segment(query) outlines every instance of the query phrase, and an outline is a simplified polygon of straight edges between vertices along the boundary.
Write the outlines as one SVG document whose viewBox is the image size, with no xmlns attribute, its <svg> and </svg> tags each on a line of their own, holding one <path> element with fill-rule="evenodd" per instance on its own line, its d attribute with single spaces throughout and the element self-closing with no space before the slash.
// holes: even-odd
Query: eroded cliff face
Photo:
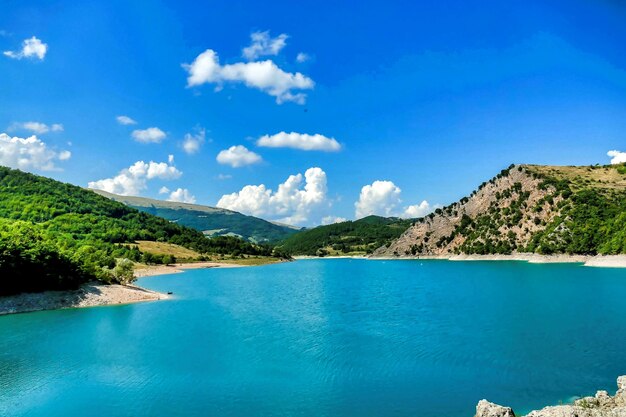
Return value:
<svg viewBox="0 0 626 417">
<path fill-rule="evenodd" d="M 550 406 L 527 414 L 526 417 L 626 417 L 626 376 L 622 376 L 617 379 L 618 390 L 614 396 L 610 396 L 607 391 L 598 391 L 594 397 L 585 397 L 577 400 L 571 405 Z M 475 417 L 515 417 L 515 414 L 511 408 L 498 405 L 482 399 L 477 405 Z"/>
<path fill-rule="evenodd" d="M 533 233 L 544 228 L 559 212 L 559 204 L 562 198 L 553 186 L 546 185 L 543 178 L 535 173 L 530 166 L 520 165 L 513 165 L 488 182 L 482 184 L 480 188 L 469 196 L 418 221 L 389 246 L 377 249 L 374 253 L 373 257 L 399 256 L 449 255 L 459 253 L 508 253 L 520 251 L 528 245 Z"/>
</svg>

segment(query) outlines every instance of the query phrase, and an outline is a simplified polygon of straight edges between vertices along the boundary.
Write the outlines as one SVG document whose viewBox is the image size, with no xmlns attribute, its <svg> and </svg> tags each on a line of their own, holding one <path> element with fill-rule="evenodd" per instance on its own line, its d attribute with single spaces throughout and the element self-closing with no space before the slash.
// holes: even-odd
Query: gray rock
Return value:
<svg viewBox="0 0 626 417">
<path fill-rule="evenodd" d="M 476 409 L 476 413 L 475 417 L 515 417 L 513 410 L 509 407 L 505 407 L 495 404 L 484 399 L 478 402 Z"/>
</svg>

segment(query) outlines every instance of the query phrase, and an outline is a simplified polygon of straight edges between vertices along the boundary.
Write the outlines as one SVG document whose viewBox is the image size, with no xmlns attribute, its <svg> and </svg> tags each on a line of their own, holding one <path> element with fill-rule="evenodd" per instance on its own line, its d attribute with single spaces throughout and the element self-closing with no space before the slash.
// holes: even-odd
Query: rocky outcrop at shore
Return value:
<svg viewBox="0 0 626 417">
<path fill-rule="evenodd" d="M 569 405 L 551 406 L 529 413 L 524 417 L 626 417 L 626 376 L 622 376 L 617 379 L 618 390 L 612 398 L 607 391 L 598 391 L 595 396 L 581 398 Z M 477 404 L 475 417 L 515 417 L 513 410 L 508 407 L 504 407 L 490 402 L 486 400 L 482 400 Z"/>
</svg>

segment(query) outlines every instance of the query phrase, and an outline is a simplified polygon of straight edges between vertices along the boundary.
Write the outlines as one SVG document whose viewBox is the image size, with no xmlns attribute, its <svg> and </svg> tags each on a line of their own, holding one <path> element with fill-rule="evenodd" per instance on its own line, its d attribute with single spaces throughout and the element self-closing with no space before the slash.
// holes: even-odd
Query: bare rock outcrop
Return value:
<svg viewBox="0 0 626 417">
<path fill-rule="evenodd" d="M 544 180 L 533 171 L 531 166 L 521 165 L 513 165 L 489 181 L 484 183 L 472 194 L 418 221 L 387 247 L 381 247 L 374 252 L 373 257 L 402 257 L 451 255 L 462 251 L 468 235 L 480 235 L 479 239 L 473 236 L 473 241 L 480 245 L 504 243 L 514 248 L 527 246 L 534 232 L 542 229 L 559 213 L 558 204 L 562 199 L 552 186 L 541 186 Z M 495 225 L 486 229 L 486 224 Z"/>
<path fill-rule="evenodd" d="M 615 396 L 611 397 L 607 391 L 598 391 L 595 396 L 584 397 L 576 400 L 573 404 L 568 405 L 552 406 L 546 407 L 540 410 L 533 411 L 524 417 L 626 417 L 626 376 L 620 376 L 617 380 L 618 389 Z M 486 400 L 481 400 L 476 407 L 476 413 L 475 417 L 504 417 L 515 416 L 511 408 L 501 406 L 491 403 Z"/>
</svg>

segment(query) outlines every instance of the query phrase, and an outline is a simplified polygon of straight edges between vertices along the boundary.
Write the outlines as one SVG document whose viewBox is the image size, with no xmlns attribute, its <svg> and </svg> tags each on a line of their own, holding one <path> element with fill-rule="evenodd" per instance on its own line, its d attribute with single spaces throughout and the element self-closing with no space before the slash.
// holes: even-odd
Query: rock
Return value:
<svg viewBox="0 0 626 417">
<path fill-rule="evenodd" d="M 484 399 L 478 402 L 476 409 L 476 413 L 475 417 L 515 417 L 513 410 L 509 407 L 505 407 L 495 404 Z"/>
<path fill-rule="evenodd" d="M 618 389 L 615 396 L 611 397 L 607 391 L 600 390 L 593 396 L 581 398 L 575 401 L 573 405 L 548 406 L 540 410 L 533 411 L 524 417 L 626 417 L 626 376 L 620 376 L 617 380 Z M 515 415 L 511 408 L 501 406 L 481 399 L 476 408 L 476 417 L 514 417 Z"/>
</svg>

